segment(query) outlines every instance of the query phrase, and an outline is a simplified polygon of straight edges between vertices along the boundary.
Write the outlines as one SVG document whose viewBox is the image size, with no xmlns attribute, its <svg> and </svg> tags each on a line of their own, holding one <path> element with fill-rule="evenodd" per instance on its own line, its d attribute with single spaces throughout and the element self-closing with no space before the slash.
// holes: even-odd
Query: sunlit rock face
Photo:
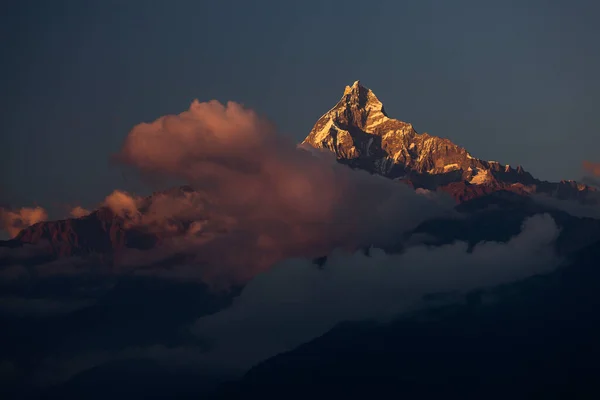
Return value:
<svg viewBox="0 0 600 400">
<path fill-rule="evenodd" d="M 556 183 L 537 180 L 520 166 L 515 168 L 492 161 L 481 160 L 474 157 L 465 149 L 444 138 L 417 133 L 411 124 L 389 117 L 382 103 L 372 91 L 357 81 L 346 87 L 342 97 L 334 107 L 322 116 L 302 143 L 334 152 L 340 162 L 377 174 L 409 183 L 414 187 L 432 190 L 439 189 L 449 193 L 459 202 L 481 196 L 497 190 L 509 190 L 520 194 L 543 193 L 564 199 L 588 200 L 588 194 L 596 191 L 592 187 L 571 181 L 563 181 Z"/>
</svg>

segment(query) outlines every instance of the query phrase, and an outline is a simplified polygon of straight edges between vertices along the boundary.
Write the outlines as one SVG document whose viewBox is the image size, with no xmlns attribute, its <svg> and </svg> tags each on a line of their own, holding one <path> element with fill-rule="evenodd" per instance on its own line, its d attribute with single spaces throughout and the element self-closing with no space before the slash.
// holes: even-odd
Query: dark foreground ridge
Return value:
<svg viewBox="0 0 600 400">
<path fill-rule="evenodd" d="M 461 398 L 478 399 L 538 399 L 599 398 L 600 384 L 597 379 L 597 365 L 600 354 L 600 315 L 597 311 L 600 304 L 600 268 L 600 241 L 581 250 L 565 267 L 547 275 L 538 276 L 492 289 L 477 291 L 466 296 L 462 302 L 448 306 L 433 308 L 404 317 L 388 324 L 369 322 L 341 324 L 326 334 L 289 352 L 274 357 L 252 368 L 241 381 L 222 386 L 213 398 L 223 399 L 260 398 L 320 396 L 386 396 L 411 399 Z"/>
</svg>

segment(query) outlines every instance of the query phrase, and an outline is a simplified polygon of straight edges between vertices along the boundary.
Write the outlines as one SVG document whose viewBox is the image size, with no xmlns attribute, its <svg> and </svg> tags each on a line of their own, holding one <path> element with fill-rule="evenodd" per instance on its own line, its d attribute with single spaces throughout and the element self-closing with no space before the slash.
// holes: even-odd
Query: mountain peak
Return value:
<svg viewBox="0 0 600 400">
<path fill-rule="evenodd" d="M 358 79 L 350 86 L 346 86 L 342 97 L 335 106 L 319 119 L 303 143 L 318 148 L 328 149 L 335 153 L 339 162 L 391 178 L 410 181 L 414 186 L 432 190 L 449 185 L 454 185 L 450 189 L 460 198 L 494 190 L 503 189 L 530 193 L 555 193 L 568 191 L 560 196 L 567 197 L 591 190 L 586 187 L 576 193 L 569 185 L 538 181 L 521 167 L 513 168 L 496 162 L 481 160 L 473 157 L 463 148 L 445 138 L 416 133 L 411 124 L 388 117 L 381 102 L 371 90 L 364 87 Z"/>
<path fill-rule="evenodd" d="M 411 125 L 403 122 L 391 119 L 387 116 L 383 104 L 371 90 L 362 85 L 358 79 L 350 86 L 346 86 L 342 97 L 335 106 L 319 119 L 308 136 L 303 142 L 317 148 L 327 148 L 335 152 L 340 159 L 354 159 L 364 156 L 373 156 L 377 153 L 381 153 L 381 140 L 372 136 L 380 136 L 392 130 L 397 133 L 412 135 L 414 131 Z"/>
<path fill-rule="evenodd" d="M 335 108 L 354 106 L 356 108 L 362 109 L 367 108 L 383 112 L 383 105 L 381 102 L 373 92 L 373 91 L 363 86 L 359 80 L 357 80 L 350 86 L 346 86 L 342 98 Z"/>
<path fill-rule="evenodd" d="M 350 94 L 354 92 L 354 93 L 358 93 L 362 90 L 363 91 L 369 91 L 368 89 L 361 85 L 360 81 L 356 80 L 351 86 L 346 86 L 344 91 L 344 95 Z"/>
</svg>

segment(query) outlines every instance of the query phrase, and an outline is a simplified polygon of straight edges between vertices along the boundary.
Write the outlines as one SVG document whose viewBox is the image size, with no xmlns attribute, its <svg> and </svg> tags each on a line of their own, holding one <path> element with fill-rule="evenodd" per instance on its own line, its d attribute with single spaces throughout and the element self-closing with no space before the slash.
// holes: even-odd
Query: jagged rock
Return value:
<svg viewBox="0 0 600 400">
<path fill-rule="evenodd" d="M 503 165 L 495 161 L 487 161 L 475 158 L 468 151 L 445 138 L 417 133 L 411 124 L 389 117 L 382 103 L 373 92 L 357 81 L 351 86 L 347 86 L 340 101 L 317 121 L 310 133 L 302 143 L 318 148 L 328 149 L 335 153 L 340 162 L 377 174 L 411 183 L 412 187 L 433 190 L 439 189 L 449 193 L 459 202 L 481 196 L 499 189 L 513 191 L 520 194 L 543 193 L 565 199 L 586 200 L 589 192 L 595 192 L 594 188 L 571 181 L 555 183 L 537 180 L 520 166 L 514 169 L 508 165 Z"/>
</svg>

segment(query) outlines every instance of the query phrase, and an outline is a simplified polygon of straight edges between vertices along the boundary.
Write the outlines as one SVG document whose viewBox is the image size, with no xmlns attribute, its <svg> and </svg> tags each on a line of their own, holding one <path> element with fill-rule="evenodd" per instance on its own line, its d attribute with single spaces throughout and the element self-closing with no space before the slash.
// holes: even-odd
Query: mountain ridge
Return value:
<svg viewBox="0 0 600 400">
<path fill-rule="evenodd" d="M 598 194 L 594 188 L 574 181 L 563 181 L 556 183 L 538 180 L 520 166 L 516 168 L 493 161 L 485 161 L 474 157 L 465 149 L 455 144 L 448 139 L 417 132 L 410 123 L 390 118 L 383 104 L 372 91 L 363 86 L 360 81 L 356 81 L 350 86 L 346 86 L 342 98 L 328 111 L 319 118 L 310 132 L 301 144 L 334 152 L 339 162 L 349 166 L 400 181 L 415 188 L 447 192 L 460 204 L 496 193 L 509 192 L 519 196 L 528 196 L 532 194 L 544 194 L 559 198 L 584 202 L 593 200 L 591 194 Z M 102 206 L 83 217 L 40 222 L 22 230 L 15 238 L 0 243 L 0 247 L 11 247 L 23 244 L 36 244 L 43 240 L 50 242 L 53 254 L 62 257 L 85 254 L 115 254 L 125 248 L 149 249 L 160 243 L 162 238 L 158 233 L 129 226 L 124 218 L 114 213 L 108 207 Z M 139 210 L 143 213 L 155 199 L 161 196 L 177 197 L 197 192 L 191 186 L 181 186 L 157 192 L 140 199 Z M 177 229 L 185 231 L 188 227 L 186 221 L 175 221 Z"/>
<path fill-rule="evenodd" d="M 472 156 L 466 149 L 455 144 L 449 139 L 416 132 L 412 124 L 389 117 L 383 104 L 371 89 L 364 87 L 358 79 L 350 86 L 346 86 L 342 97 L 333 108 L 319 118 L 302 144 L 332 151 L 341 163 L 411 184 L 414 188 L 448 191 L 459 203 L 501 189 L 525 195 L 535 193 L 541 193 L 564 199 L 587 200 L 588 194 L 597 191 L 592 187 L 569 179 L 554 183 L 537 179 L 519 165 L 515 168 L 492 161 L 486 161 Z"/>
</svg>

